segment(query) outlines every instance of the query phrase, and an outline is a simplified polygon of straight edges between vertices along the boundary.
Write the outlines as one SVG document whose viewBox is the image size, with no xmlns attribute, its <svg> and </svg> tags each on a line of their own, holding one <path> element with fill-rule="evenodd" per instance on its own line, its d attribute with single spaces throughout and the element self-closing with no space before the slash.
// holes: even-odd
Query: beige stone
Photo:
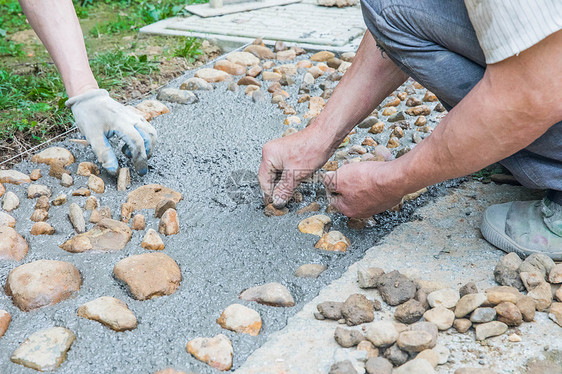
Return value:
<svg viewBox="0 0 562 374">
<path fill-rule="evenodd" d="M 335 57 L 334 53 L 327 51 L 321 51 L 312 55 L 310 58 L 311 61 L 320 62 L 325 62 Z"/>
<path fill-rule="evenodd" d="M 135 214 L 132 220 L 131 227 L 131 228 L 138 231 L 140 230 L 144 230 L 146 226 L 145 216 L 141 214 Z"/>
<path fill-rule="evenodd" d="M 279 283 L 273 282 L 258 286 L 252 287 L 243 291 L 239 296 L 240 300 L 255 301 L 261 304 L 278 307 L 291 307 L 295 305 L 294 299 L 286 287 Z"/>
<path fill-rule="evenodd" d="M 133 312 L 128 308 L 126 303 L 116 298 L 107 296 L 103 296 L 88 302 L 78 308 L 77 314 L 81 317 L 97 321 L 116 331 L 134 330 L 137 326 L 137 320 Z"/>
<path fill-rule="evenodd" d="M 171 111 L 163 103 L 157 100 L 145 100 L 138 104 L 137 104 L 135 108 L 143 113 L 144 118 L 148 121 L 152 120 L 154 118 L 163 114 L 169 113 Z"/>
<path fill-rule="evenodd" d="M 232 76 L 229 74 L 223 71 L 211 68 L 201 68 L 195 73 L 195 77 L 201 78 L 210 83 L 212 83 L 232 80 Z"/>
<path fill-rule="evenodd" d="M 30 173 L 29 178 L 33 181 L 35 181 L 41 178 L 42 174 L 40 169 L 35 169 Z"/>
<path fill-rule="evenodd" d="M 232 304 L 225 309 L 217 320 L 217 323 L 222 327 L 226 329 L 240 333 L 245 333 L 253 336 L 257 336 L 261 330 L 262 322 L 259 313 L 252 309 L 240 304 Z"/>
<path fill-rule="evenodd" d="M 166 199 L 173 200 L 176 204 L 183 199 L 181 194 L 169 188 L 156 184 L 151 184 L 149 185 L 142 186 L 130 192 L 127 199 L 127 203 L 130 203 L 135 211 L 142 209 L 154 209 L 161 200 Z"/>
<path fill-rule="evenodd" d="M 55 233 L 55 229 L 48 223 L 44 222 L 35 222 L 30 231 L 31 235 L 37 236 L 38 235 L 52 235 Z"/>
<path fill-rule="evenodd" d="M 179 233 L 179 220 L 176 209 L 169 208 L 169 209 L 165 211 L 160 220 L 159 227 L 159 232 L 162 234 L 167 236 L 172 235 Z"/>
<path fill-rule="evenodd" d="M 330 227 L 331 223 L 331 219 L 327 216 L 322 214 L 317 214 L 319 215 L 314 215 L 310 217 L 306 218 L 299 222 L 298 227 L 300 232 L 307 234 L 311 234 L 319 236 L 323 236 L 326 230 Z"/>
<path fill-rule="evenodd" d="M 151 229 L 148 229 L 141 243 L 141 247 L 150 250 L 163 250 L 165 247 L 164 243 L 162 239 L 158 233 L 153 229 L 149 228 Z"/>
<path fill-rule="evenodd" d="M 79 253 L 87 251 L 98 252 L 108 252 L 122 250 L 132 237 L 132 230 L 124 223 L 104 217 L 95 227 L 85 233 L 77 235 L 63 243 L 60 247 L 68 252 Z"/>
<path fill-rule="evenodd" d="M 50 165 L 54 163 L 60 164 L 64 166 L 68 166 L 74 162 L 74 158 L 70 151 L 64 148 L 58 147 L 50 147 L 34 155 L 31 160 L 33 162 L 46 164 Z"/>
<path fill-rule="evenodd" d="M 126 191 L 127 189 L 130 185 L 131 184 L 130 169 L 125 167 L 121 167 L 118 172 L 117 185 L 117 190 L 120 191 Z"/>
<path fill-rule="evenodd" d="M 62 327 L 53 327 L 38 331 L 29 336 L 14 352 L 11 357 L 11 361 L 17 364 L 40 371 L 53 371 L 59 367 L 66 359 L 66 354 L 75 339 L 74 332 Z"/>
<path fill-rule="evenodd" d="M 341 232 L 337 231 L 330 231 L 322 236 L 315 245 L 315 248 L 331 251 L 345 252 L 351 244 L 348 238 L 344 236 Z"/>
<path fill-rule="evenodd" d="M 186 350 L 197 359 L 220 371 L 227 371 L 232 368 L 233 350 L 231 341 L 224 334 L 220 334 L 212 338 L 204 338 L 200 337 L 192 340 L 187 343 Z"/>
<path fill-rule="evenodd" d="M 4 212 L 0 211 L 0 227 L 3 226 L 7 226 L 13 228 L 15 227 L 16 223 L 16 222 L 15 218 L 8 214 Z"/>
<path fill-rule="evenodd" d="M 91 174 L 89 177 L 88 182 L 88 188 L 94 192 L 100 194 L 105 192 L 105 184 L 103 180 L 99 177 L 95 175 Z"/>
<path fill-rule="evenodd" d="M 76 174 L 81 176 L 85 176 L 88 177 L 92 174 L 97 175 L 99 175 L 100 171 L 99 169 L 94 163 L 90 162 L 80 162 L 78 166 Z"/>
<path fill-rule="evenodd" d="M 0 339 L 4 335 L 7 330 L 9 326 L 11 321 L 11 317 L 9 313 L 5 310 L 0 310 Z"/>
<path fill-rule="evenodd" d="M 249 66 L 256 65 L 260 63 L 260 60 L 256 56 L 251 53 L 247 52 L 232 52 L 227 55 L 227 60 L 233 63 L 244 66 Z"/>
<path fill-rule="evenodd" d="M 0 170 L 0 183 L 16 184 L 17 185 L 24 183 L 31 183 L 31 180 L 28 175 L 27 175 L 15 170 Z"/>
<path fill-rule="evenodd" d="M 21 261 L 26 255 L 28 251 L 28 244 L 24 238 L 13 228 L 8 226 L 0 226 L 0 260 L 10 260 Z"/>
</svg>

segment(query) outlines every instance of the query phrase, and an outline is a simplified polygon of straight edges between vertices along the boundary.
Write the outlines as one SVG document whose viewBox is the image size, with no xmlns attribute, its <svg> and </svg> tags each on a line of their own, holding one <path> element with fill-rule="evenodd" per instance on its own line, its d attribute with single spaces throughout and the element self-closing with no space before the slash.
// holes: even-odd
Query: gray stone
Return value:
<svg viewBox="0 0 562 374">
<path fill-rule="evenodd" d="M 427 360 L 423 359 L 416 359 L 406 363 L 398 368 L 394 369 L 393 374 L 434 374 L 435 372 L 433 367 Z"/>
<path fill-rule="evenodd" d="M 334 337 L 337 343 L 343 347 L 347 348 L 355 346 L 365 339 L 362 333 L 356 330 L 346 329 L 341 327 L 337 327 L 334 333 Z"/>
<path fill-rule="evenodd" d="M 548 275 L 550 271 L 555 265 L 554 261 L 548 256 L 544 254 L 540 253 L 533 253 L 524 260 L 521 264 L 518 269 L 519 273 L 526 272 L 538 272 L 543 275 L 546 281 Z"/>
<path fill-rule="evenodd" d="M 193 91 L 194 90 L 205 90 L 209 91 L 213 90 L 213 86 L 209 83 L 203 79 L 197 77 L 193 77 L 188 79 L 181 84 L 180 89 L 185 90 Z"/>
<path fill-rule="evenodd" d="M 400 111 L 394 114 L 389 117 L 388 117 L 387 121 L 391 123 L 391 122 L 395 122 L 404 120 L 405 119 L 404 112 L 402 111 Z"/>
<path fill-rule="evenodd" d="M 467 315 L 483 304 L 487 301 L 487 295 L 484 293 L 469 293 L 471 294 L 464 295 L 458 302 L 455 308 L 455 318 L 461 318 Z"/>
<path fill-rule="evenodd" d="M 304 264 L 299 267 L 295 272 L 295 276 L 297 277 L 308 278 L 318 278 L 320 274 L 327 270 L 327 266 L 320 264 Z"/>
<path fill-rule="evenodd" d="M 425 331 L 431 334 L 432 338 L 432 340 L 430 348 L 432 348 L 436 345 L 438 336 L 438 329 L 436 325 L 430 322 L 422 321 L 423 322 L 418 322 L 414 324 L 410 325 L 409 330 L 414 331 Z"/>
<path fill-rule="evenodd" d="M 378 288 L 382 298 L 389 305 L 393 306 L 401 304 L 409 300 L 415 296 L 416 290 L 416 286 L 414 282 L 397 271 L 395 271 L 382 275 L 378 281 Z"/>
<path fill-rule="evenodd" d="M 377 288 L 377 282 L 380 276 L 384 275 L 384 270 L 380 268 L 376 267 L 369 268 L 362 268 L 358 270 L 357 274 L 359 287 L 364 289 L 373 288 Z"/>
<path fill-rule="evenodd" d="M 336 302 L 329 301 L 318 304 L 317 307 L 318 311 L 327 319 L 334 320 L 338 320 L 342 318 L 342 312 L 343 302 Z"/>
<path fill-rule="evenodd" d="M 485 340 L 485 339 L 503 334 L 507 331 L 508 327 L 505 323 L 497 321 L 494 321 L 486 323 L 480 324 L 475 327 L 476 335 L 476 340 Z"/>
<path fill-rule="evenodd" d="M 278 307 L 291 307 L 295 305 L 294 299 L 286 287 L 279 283 L 273 282 L 259 286 L 255 286 L 245 290 L 240 294 L 239 298 L 248 301 L 255 301 L 261 304 Z"/>
<path fill-rule="evenodd" d="M 353 364 L 348 360 L 344 361 L 341 361 L 333 364 L 330 369 L 329 374 L 356 374 L 357 372 L 353 366 Z"/>
<path fill-rule="evenodd" d="M 402 304 L 397 307 L 394 314 L 394 318 L 399 321 L 406 324 L 411 324 L 418 321 L 422 317 L 426 310 L 422 304 L 418 301 L 414 299 L 411 299 L 406 302 Z"/>
<path fill-rule="evenodd" d="M 378 122 L 378 118 L 375 116 L 369 116 L 357 125 L 358 128 L 366 129 L 371 128 L 374 124 Z"/>
<path fill-rule="evenodd" d="M 474 294 L 478 293 L 478 289 L 475 283 L 473 282 L 468 282 L 459 289 L 459 293 L 461 298 L 469 294 Z"/>
<path fill-rule="evenodd" d="M 353 294 L 348 297 L 344 303 L 342 307 L 342 315 L 346 320 L 347 324 L 352 326 L 357 325 L 364 323 L 374 321 L 374 310 L 373 303 L 369 300 L 362 294 Z"/>
<path fill-rule="evenodd" d="M 514 287 L 521 291 L 525 289 L 519 275 L 518 269 L 522 262 L 522 261 L 516 253 L 512 252 L 502 257 L 496 266 L 494 272 L 494 276 L 497 283 L 504 286 L 509 286 Z"/>
<path fill-rule="evenodd" d="M 182 104 L 191 104 L 197 102 L 198 100 L 197 96 L 192 92 L 190 91 L 171 88 L 163 88 L 158 92 L 157 99 L 160 100 L 165 101 Z"/>
<path fill-rule="evenodd" d="M 472 313 L 470 317 L 470 321 L 476 323 L 482 323 L 489 322 L 494 320 L 496 316 L 496 312 L 494 308 L 484 307 L 486 308 L 476 308 Z"/>
<path fill-rule="evenodd" d="M 385 350 L 383 356 L 390 361 L 393 365 L 398 366 L 403 364 L 407 361 L 409 357 L 408 353 L 400 349 L 397 344 L 395 344 Z"/>
<path fill-rule="evenodd" d="M 63 327 L 52 327 L 35 332 L 30 336 L 16 349 L 11 357 L 11 361 L 17 364 L 40 371 L 52 371 L 56 369 L 65 361 L 67 352 L 75 339 L 73 332 Z"/>
<path fill-rule="evenodd" d="M 368 359 L 365 365 L 366 372 L 369 374 L 391 374 L 393 369 L 392 363 L 388 360 L 382 357 L 375 357 Z"/>
</svg>

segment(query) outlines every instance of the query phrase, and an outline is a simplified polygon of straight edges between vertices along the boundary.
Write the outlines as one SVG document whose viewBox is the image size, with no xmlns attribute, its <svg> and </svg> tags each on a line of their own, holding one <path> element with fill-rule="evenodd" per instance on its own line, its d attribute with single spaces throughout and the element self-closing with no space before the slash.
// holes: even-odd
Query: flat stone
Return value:
<svg viewBox="0 0 562 374">
<path fill-rule="evenodd" d="M 7 212 L 10 212 L 18 208 L 20 204 L 20 201 L 16 194 L 11 191 L 9 191 L 5 193 L 2 204 L 2 209 Z"/>
<path fill-rule="evenodd" d="M 455 317 L 460 318 L 464 317 L 485 303 L 488 299 L 486 293 L 471 293 L 463 296 L 457 303 L 455 309 Z"/>
<path fill-rule="evenodd" d="M 548 315 L 550 319 L 556 323 L 561 327 L 562 327 L 562 303 L 560 302 L 556 302 L 552 303 L 548 312 Z"/>
<path fill-rule="evenodd" d="M 244 333 L 253 336 L 257 336 L 261 330 L 262 322 L 261 318 L 258 312 L 241 304 L 232 304 L 225 309 L 217 320 L 217 322 L 221 327 L 239 333 Z"/>
<path fill-rule="evenodd" d="M 137 326 L 137 320 L 133 312 L 127 307 L 126 303 L 116 298 L 107 296 L 103 296 L 88 302 L 78 308 L 77 314 L 81 317 L 97 321 L 110 328 L 116 331 L 134 330 Z"/>
<path fill-rule="evenodd" d="M 345 252 L 351 244 L 348 238 L 344 236 L 341 232 L 337 231 L 330 231 L 322 236 L 315 245 L 315 248 L 324 250 L 328 251 Z"/>
<path fill-rule="evenodd" d="M 180 89 L 192 91 L 197 90 L 211 91 L 213 90 L 213 86 L 209 83 L 203 79 L 196 77 L 191 77 L 193 78 L 189 78 L 180 85 Z"/>
<path fill-rule="evenodd" d="M 211 68 L 203 68 L 196 71 L 195 76 L 204 80 L 210 83 L 212 83 L 232 80 L 232 76 L 229 74 L 223 71 Z"/>
<path fill-rule="evenodd" d="M 7 330 L 9 326 L 11 321 L 11 317 L 9 313 L 5 310 L 0 310 L 0 339 L 4 335 Z"/>
<path fill-rule="evenodd" d="M 470 317 L 470 321 L 476 323 L 483 323 L 493 321 L 496 317 L 496 310 L 493 308 L 485 307 L 483 308 L 476 308 L 472 313 Z"/>
<path fill-rule="evenodd" d="M 310 58 L 311 61 L 320 62 L 325 62 L 335 57 L 334 53 L 327 51 L 321 51 L 312 55 Z"/>
<path fill-rule="evenodd" d="M 69 207 L 69 219 L 72 224 L 72 225 L 77 233 L 84 233 L 86 228 L 85 223 L 84 215 L 82 209 L 76 203 L 72 203 Z"/>
<path fill-rule="evenodd" d="M 174 235 L 179 233 L 179 219 L 177 213 L 175 209 L 170 208 L 165 211 L 160 220 L 159 225 L 159 232 L 164 235 L 168 236 L 170 235 Z"/>
<path fill-rule="evenodd" d="M 135 108 L 143 113 L 145 120 L 149 121 L 156 117 L 170 112 L 169 108 L 161 102 L 157 100 L 145 100 L 135 106 Z"/>
<path fill-rule="evenodd" d="M 377 357 L 373 358 L 369 358 L 365 364 L 365 369 L 368 374 L 391 374 L 393 369 L 392 363 L 388 360 L 382 357 Z"/>
<path fill-rule="evenodd" d="M 446 308 L 454 308 L 456 304 L 460 298 L 459 291 L 449 288 L 445 288 L 432 292 L 428 295 L 427 300 L 430 306 L 435 308 L 440 306 Z"/>
<path fill-rule="evenodd" d="M 88 188 L 92 191 L 100 194 L 105 192 L 105 184 L 103 180 L 99 177 L 95 175 L 91 174 L 89 177 L 88 182 Z"/>
<path fill-rule="evenodd" d="M 558 284 L 562 283 L 562 263 L 559 263 L 552 267 L 549 273 L 549 282 L 553 284 Z"/>
<path fill-rule="evenodd" d="M 322 214 L 317 214 L 319 215 L 314 215 L 310 217 L 306 218 L 299 222 L 298 227 L 300 232 L 307 234 L 311 234 L 319 236 L 323 236 L 325 232 L 330 227 L 331 223 L 331 219 L 327 216 Z"/>
<path fill-rule="evenodd" d="M 14 352 L 10 359 L 14 363 L 40 371 L 52 371 L 56 369 L 65 361 L 67 352 L 75 339 L 74 332 L 62 327 L 53 327 L 38 331 L 29 336 Z"/>
<path fill-rule="evenodd" d="M 497 320 L 506 324 L 509 326 L 518 326 L 522 324 L 522 315 L 518 308 L 517 308 L 515 304 L 508 302 L 499 303 L 495 308 L 497 316 Z"/>
<path fill-rule="evenodd" d="M 64 166 L 68 166 L 74 162 L 74 158 L 71 152 L 64 148 L 60 147 L 49 147 L 38 153 L 34 155 L 31 159 L 31 161 L 37 163 L 41 163 L 50 165 L 54 163 Z"/>
<path fill-rule="evenodd" d="M 374 322 L 368 325 L 367 329 L 366 334 L 367 339 L 377 348 L 382 347 L 386 347 L 390 346 L 395 343 L 398 338 L 398 332 L 392 321 L 385 320 Z"/>
<path fill-rule="evenodd" d="M 414 297 L 416 292 L 416 286 L 414 282 L 397 271 L 392 271 L 379 277 L 378 288 L 382 298 L 386 303 L 392 306 L 398 305 L 407 301 Z"/>
<path fill-rule="evenodd" d="M 51 189 L 48 187 L 44 185 L 36 184 L 32 184 L 28 186 L 27 195 L 27 197 L 31 199 L 40 197 L 41 196 L 45 196 L 50 197 L 51 195 Z"/>
<path fill-rule="evenodd" d="M 486 323 L 480 324 L 475 327 L 476 335 L 476 340 L 485 340 L 485 339 L 503 334 L 507 331 L 508 327 L 505 323 L 497 321 L 494 321 Z"/>
<path fill-rule="evenodd" d="M 455 319 L 453 323 L 453 327 L 460 333 L 465 333 L 469 330 L 472 325 L 472 322 L 468 319 L 463 318 L 459 319 Z"/>
<path fill-rule="evenodd" d="M 16 184 L 17 185 L 24 183 L 31 183 L 31 180 L 29 176 L 18 171 L 14 170 L 0 170 L 0 183 Z"/>
<path fill-rule="evenodd" d="M 521 291 L 525 289 L 519 275 L 518 270 L 523 261 L 520 258 L 516 253 L 512 252 L 504 256 L 503 256 L 497 264 L 494 270 L 494 276 L 497 283 L 504 286 L 511 286 L 516 288 Z"/>
<path fill-rule="evenodd" d="M 259 286 L 252 287 L 243 291 L 239 296 L 240 300 L 253 301 L 266 305 L 278 307 L 291 307 L 295 305 L 294 299 L 286 287 L 279 283 L 272 282 Z"/>
<path fill-rule="evenodd" d="M 320 264 L 304 264 L 299 267 L 295 272 L 295 276 L 297 277 L 308 278 L 318 278 L 320 274 L 327 270 L 327 266 Z"/>
<path fill-rule="evenodd" d="M 416 359 L 406 363 L 399 367 L 393 370 L 393 374 L 434 374 L 435 372 L 433 367 L 427 360 L 421 359 Z"/>
<path fill-rule="evenodd" d="M 87 251 L 98 252 L 108 252 L 122 250 L 132 237 L 132 231 L 125 223 L 104 217 L 95 227 L 85 233 L 77 235 L 63 243 L 60 247 L 68 252 L 79 253 Z"/>
<path fill-rule="evenodd" d="M 74 265 L 68 262 L 49 260 L 39 260 L 16 267 L 9 273 L 5 286 L 6 294 L 12 297 L 12 301 L 17 307 L 26 312 L 35 309 L 55 304 L 70 297 L 75 292 L 79 290 L 82 282 L 80 273 Z"/>
<path fill-rule="evenodd" d="M 370 322 L 374 320 L 374 307 L 371 301 L 367 299 L 364 295 L 360 294 L 353 294 L 348 297 L 344 303 L 342 307 L 342 315 L 345 319 L 348 325 L 355 326 L 363 323 Z"/>
<path fill-rule="evenodd" d="M 246 72 L 246 68 L 242 65 L 234 63 L 228 60 L 220 60 L 215 63 L 214 68 L 215 69 L 223 71 L 231 75 L 244 75 Z"/>
<path fill-rule="evenodd" d="M 360 331 L 342 328 L 343 327 L 336 327 L 334 334 L 334 338 L 339 345 L 345 348 L 349 348 L 357 345 L 364 340 L 364 336 Z"/>
<path fill-rule="evenodd" d="M 275 59 L 275 53 L 267 47 L 259 45 L 250 45 L 244 49 L 244 52 L 252 53 L 255 56 L 261 59 Z"/>
<path fill-rule="evenodd" d="M 0 226 L 0 260 L 8 260 L 21 261 L 25 257 L 27 253 L 29 248 L 28 244 L 24 238 L 13 228 L 4 224 L 3 226 Z M 15 220 L 14 223 L 15 226 Z"/>
<path fill-rule="evenodd" d="M 173 200 L 176 204 L 183 199 L 181 194 L 169 188 L 156 184 L 151 184 L 142 186 L 130 192 L 127 199 L 127 203 L 131 204 L 134 211 L 142 209 L 155 209 L 157 205 L 161 200 L 166 199 Z"/>
<path fill-rule="evenodd" d="M 227 371 L 232 368 L 233 352 L 232 344 L 229 338 L 222 334 L 220 334 L 212 338 L 201 338 L 203 337 L 196 338 L 188 342 L 186 348 L 187 352 L 193 355 L 197 359 L 218 370 Z"/>
<path fill-rule="evenodd" d="M 342 312 L 343 302 L 326 301 L 317 305 L 317 310 L 327 319 L 334 320 L 338 320 L 342 319 Z"/>
<path fill-rule="evenodd" d="M 539 272 L 546 279 L 550 271 L 555 265 L 554 261 L 548 256 L 544 254 L 540 253 L 533 253 L 524 260 L 521 264 L 518 269 L 519 273 L 528 272 Z"/>
<path fill-rule="evenodd" d="M 37 222 L 35 223 L 34 223 L 30 231 L 31 235 L 37 236 L 38 235 L 52 235 L 55 233 L 55 229 L 49 224 L 45 222 Z"/>
<path fill-rule="evenodd" d="M 385 274 L 384 270 L 380 268 L 376 267 L 371 267 L 369 268 L 360 268 L 357 273 L 358 284 L 360 288 L 367 289 L 372 288 L 376 288 L 379 277 Z"/>
<path fill-rule="evenodd" d="M 244 66 L 248 66 L 257 65 L 260 63 L 260 59 L 251 53 L 247 52 L 232 52 L 227 55 L 227 60 L 236 64 L 238 64 Z"/>
<path fill-rule="evenodd" d="M 433 323 L 437 326 L 439 330 L 446 330 L 452 327 L 455 318 L 455 314 L 450 310 L 441 306 L 439 306 L 424 312 L 423 316 L 426 321 Z"/>
<path fill-rule="evenodd" d="M 72 196 L 89 196 L 91 195 L 91 191 L 87 188 L 82 187 L 72 192 Z"/>
<path fill-rule="evenodd" d="M 517 288 L 508 286 L 501 286 L 497 287 L 493 287 L 485 290 L 488 300 L 487 303 L 491 305 L 496 305 L 500 303 L 505 301 L 509 302 L 516 303 L 518 299 L 521 295 Z"/>
<path fill-rule="evenodd" d="M 117 185 L 117 190 L 120 191 L 126 191 L 127 189 L 130 185 L 131 184 L 130 169 L 125 167 L 121 167 L 118 172 Z"/>
<path fill-rule="evenodd" d="M 423 331 L 404 331 L 399 334 L 397 341 L 398 346 L 403 350 L 410 352 L 420 352 L 430 348 L 432 341 L 432 337 L 430 333 Z"/>
</svg>

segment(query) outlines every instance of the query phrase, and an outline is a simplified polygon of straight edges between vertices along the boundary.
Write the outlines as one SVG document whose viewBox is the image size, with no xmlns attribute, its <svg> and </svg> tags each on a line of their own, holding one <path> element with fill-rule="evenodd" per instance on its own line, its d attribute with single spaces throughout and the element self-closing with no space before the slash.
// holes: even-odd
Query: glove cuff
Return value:
<svg viewBox="0 0 562 374">
<path fill-rule="evenodd" d="M 65 106 L 70 108 L 71 107 L 75 104 L 82 102 L 87 101 L 93 98 L 102 97 L 109 97 L 109 93 L 104 89 L 95 89 L 93 90 L 87 91 L 87 92 L 74 97 L 70 98 L 65 102 Z"/>
</svg>

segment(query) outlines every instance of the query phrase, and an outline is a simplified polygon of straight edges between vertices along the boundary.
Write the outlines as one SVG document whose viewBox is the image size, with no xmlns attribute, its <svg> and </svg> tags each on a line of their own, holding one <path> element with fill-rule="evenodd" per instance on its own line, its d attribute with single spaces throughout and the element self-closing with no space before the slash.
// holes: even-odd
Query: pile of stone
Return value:
<svg viewBox="0 0 562 374">
<path fill-rule="evenodd" d="M 562 327 L 562 302 L 553 302 L 553 295 L 558 301 L 562 301 L 562 264 L 555 265 L 549 257 L 541 254 L 533 254 L 523 261 L 513 252 L 501 258 L 494 272 L 496 280 L 503 285 L 489 288 L 481 292 L 473 282 L 468 283 L 457 290 L 440 283 L 420 280 L 414 281 L 397 271 L 387 273 L 382 269 L 374 267 L 358 270 L 358 286 L 364 289 L 377 289 L 384 303 L 394 308 L 394 320 L 375 320 L 376 312 L 384 308 L 379 300 L 370 300 L 362 294 L 353 294 L 343 302 L 328 301 L 317 305 L 316 320 L 336 320 L 339 324 L 351 326 L 363 325 L 361 330 L 337 327 L 334 333 L 335 341 L 344 348 L 354 347 L 365 352 L 365 369 L 368 374 L 393 373 L 434 373 L 435 366 L 447 363 L 450 350 L 438 343 L 439 332 L 454 328 L 458 333 L 466 334 L 474 330 L 474 339 L 481 341 L 504 334 L 510 329 L 534 320 L 536 312 L 546 312 L 555 323 Z M 357 372 L 350 360 L 334 363 L 330 374 L 351 374 Z M 454 373 L 494 373 L 488 368 L 459 368 Z M 523 341 L 518 329 L 507 337 L 512 342 Z"/>
</svg>

